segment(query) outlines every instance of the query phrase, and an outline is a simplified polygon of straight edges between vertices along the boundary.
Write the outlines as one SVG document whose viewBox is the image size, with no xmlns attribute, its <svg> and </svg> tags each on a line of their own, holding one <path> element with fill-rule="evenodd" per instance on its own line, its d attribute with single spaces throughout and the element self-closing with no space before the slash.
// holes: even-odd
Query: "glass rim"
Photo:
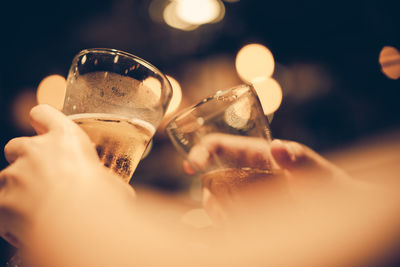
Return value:
<svg viewBox="0 0 400 267">
<path fill-rule="evenodd" d="M 169 120 L 164 129 L 168 132 L 170 128 L 174 128 L 170 126 L 176 121 L 184 117 L 192 112 L 197 109 L 197 108 L 213 101 L 219 97 L 228 93 L 236 89 L 238 89 L 244 87 L 248 88 L 255 96 L 257 96 L 255 92 L 254 91 L 253 86 L 250 84 L 243 83 L 229 88 L 224 90 L 219 90 L 213 94 L 206 97 L 202 100 L 196 104 L 190 106 L 178 112 Z"/>
<path fill-rule="evenodd" d="M 85 54 L 92 53 L 107 54 L 112 55 L 112 54 L 124 56 L 133 60 L 139 63 L 145 67 L 149 69 L 158 75 L 162 77 L 168 87 L 168 88 L 172 93 L 172 86 L 169 81 L 165 74 L 162 72 L 156 67 L 144 59 L 130 53 L 121 50 L 110 48 L 89 48 L 81 50 L 78 54 L 75 55 L 74 60 Z"/>
<path fill-rule="evenodd" d="M 82 50 L 77 54 L 73 57 L 71 68 L 76 64 L 80 56 L 91 53 L 103 54 L 112 55 L 120 55 L 133 60 L 148 69 L 162 78 L 163 82 L 166 87 L 166 90 L 161 90 L 166 93 L 165 103 L 163 104 L 165 111 L 166 111 L 170 103 L 171 98 L 173 93 L 172 86 L 166 75 L 152 64 L 142 58 L 130 53 L 120 50 L 113 48 L 100 48 L 96 47 L 94 48 L 87 48 Z"/>
</svg>

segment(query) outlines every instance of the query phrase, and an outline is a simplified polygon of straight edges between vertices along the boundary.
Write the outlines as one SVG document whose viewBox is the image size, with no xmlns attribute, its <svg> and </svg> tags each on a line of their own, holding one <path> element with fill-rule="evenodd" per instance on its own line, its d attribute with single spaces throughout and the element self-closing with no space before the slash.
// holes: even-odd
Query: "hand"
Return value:
<svg viewBox="0 0 400 267">
<path fill-rule="evenodd" d="M 100 163 L 93 144 L 83 130 L 63 114 L 47 105 L 40 105 L 33 108 L 30 114 L 31 124 L 39 136 L 29 137 L 21 137 L 13 139 L 5 146 L 4 150 L 6 158 L 10 165 L 0 172 L 0 232 L 5 239 L 16 246 L 30 246 L 29 242 L 37 238 L 53 227 L 66 227 L 63 231 L 68 232 L 69 223 L 79 217 L 83 220 L 94 220 L 95 216 L 93 212 L 97 209 L 106 213 L 107 208 L 112 209 L 119 206 L 128 207 L 134 202 L 134 191 L 119 178 L 113 174 Z"/>
<path fill-rule="evenodd" d="M 254 205 L 256 201 L 264 206 L 268 202 L 272 205 L 289 205 L 310 202 L 310 194 L 322 194 L 328 190 L 344 191 L 349 190 L 357 190 L 366 186 L 355 181 L 342 170 L 306 146 L 292 141 L 274 140 L 269 144 L 263 138 L 245 137 L 222 134 L 211 134 L 203 138 L 201 145 L 193 147 L 188 156 L 188 161 L 184 161 L 183 165 L 186 172 L 190 174 L 194 174 L 194 169 L 205 171 L 215 160 L 229 162 L 230 166 L 244 167 L 256 169 L 276 169 L 280 168 L 280 171 L 274 171 L 269 175 L 247 175 L 239 171 L 236 175 L 218 176 L 206 175 L 202 176 L 204 206 L 211 216 L 218 221 L 224 220 L 233 209 L 239 209 L 244 206 Z"/>
</svg>

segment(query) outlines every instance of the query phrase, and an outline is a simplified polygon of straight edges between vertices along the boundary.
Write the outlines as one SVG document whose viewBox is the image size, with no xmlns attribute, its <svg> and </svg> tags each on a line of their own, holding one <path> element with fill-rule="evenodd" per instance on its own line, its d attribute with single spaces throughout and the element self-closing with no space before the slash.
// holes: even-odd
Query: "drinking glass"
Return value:
<svg viewBox="0 0 400 267">
<path fill-rule="evenodd" d="M 245 184 L 266 179 L 279 171 L 269 155 L 269 146 L 271 139 L 271 134 L 267 118 L 264 114 L 259 100 L 254 89 L 251 85 L 244 84 L 224 91 L 219 91 L 214 95 L 206 98 L 199 103 L 181 112 L 167 124 L 166 131 L 173 144 L 183 155 L 192 168 L 200 173 L 203 186 L 209 187 L 210 191 L 214 190 L 228 192 L 240 188 Z M 256 152 L 252 155 L 262 155 L 262 157 L 255 156 L 249 159 L 249 148 Z"/>
<path fill-rule="evenodd" d="M 62 111 L 78 124 L 89 136 L 96 146 L 97 153 L 104 165 L 120 176 L 128 183 L 148 144 L 160 123 L 170 101 L 172 94 L 171 86 L 167 78 L 156 68 L 142 59 L 128 53 L 112 49 L 88 49 L 82 51 L 74 58 L 68 75 L 65 101 Z"/>
</svg>

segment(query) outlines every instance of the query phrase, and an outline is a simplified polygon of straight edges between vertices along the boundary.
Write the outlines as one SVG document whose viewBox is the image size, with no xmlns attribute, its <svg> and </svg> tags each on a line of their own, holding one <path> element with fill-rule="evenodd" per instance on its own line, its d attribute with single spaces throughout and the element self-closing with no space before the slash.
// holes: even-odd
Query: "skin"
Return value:
<svg viewBox="0 0 400 267">
<path fill-rule="evenodd" d="M 183 161 L 183 167 L 187 174 L 203 173 L 208 173 L 208 168 L 222 159 L 229 166 L 235 166 L 235 168 L 269 169 L 278 170 L 269 175 L 226 177 L 214 177 L 206 175 L 202 175 L 203 195 L 203 205 L 211 217 L 218 223 L 222 223 L 232 220 L 232 215 L 239 210 L 260 203 L 259 199 L 264 199 L 262 206 L 270 202 L 273 206 L 276 202 L 285 205 L 297 205 L 302 202 L 307 206 L 311 203 L 304 203 L 304 199 L 308 199 L 310 192 L 320 191 L 322 195 L 325 189 L 340 191 L 353 191 L 368 190 L 369 185 L 355 180 L 346 173 L 310 148 L 297 142 L 275 139 L 270 144 L 262 138 L 246 137 L 217 133 L 213 133 L 202 138 L 202 143 L 193 147 L 189 153 L 187 161 Z"/>
<path fill-rule="evenodd" d="M 81 227 L 71 219 L 78 217 L 94 224 L 97 219 L 107 213 L 111 216 L 118 211 L 116 207 L 123 209 L 132 209 L 134 204 L 135 196 L 133 189 L 123 182 L 101 164 L 93 145 L 88 137 L 79 127 L 60 112 L 47 105 L 40 105 L 33 108 L 30 113 L 31 124 L 38 135 L 33 137 L 21 137 L 10 140 L 4 149 L 5 156 L 10 165 L 0 172 L 1 189 L 0 210 L 1 225 L 0 230 L 3 237 L 12 244 L 25 250 L 36 243 L 31 240 L 35 240 L 45 232 L 57 231 L 58 226 L 67 227 L 65 233 L 78 232 Z M 102 210 L 101 214 L 96 214 L 95 210 Z M 43 238 L 44 243 L 48 242 Z"/>
<path fill-rule="evenodd" d="M 213 151 L 228 157 L 232 156 L 237 163 L 246 165 L 255 163 L 258 168 L 265 164 L 276 164 L 285 170 L 285 174 L 266 181 L 244 181 L 230 185 L 236 189 L 232 202 L 220 201 L 227 196 L 214 188 L 205 202 L 207 209 L 221 209 L 232 224 L 226 227 L 226 235 L 216 234 L 198 234 L 188 231 L 174 220 L 162 219 L 156 216 L 157 211 L 172 209 L 176 203 L 171 203 L 159 196 L 140 207 L 136 205 L 134 191 L 100 163 L 93 145 L 86 134 L 75 124 L 60 112 L 46 105 L 40 105 L 31 110 L 31 123 L 39 135 L 13 139 L 5 146 L 5 156 L 11 165 L 0 172 L 0 231 L 3 237 L 20 248 L 25 262 L 32 266 L 151 266 L 160 265 L 183 266 L 246 266 L 252 258 L 252 266 L 336 266 L 348 266 L 342 262 L 356 262 L 354 255 L 362 257 L 376 251 L 376 247 L 366 247 L 361 244 L 377 244 L 377 237 L 392 236 L 392 232 L 382 236 L 382 229 L 395 229 L 381 224 L 379 220 L 395 209 L 381 195 L 373 191 L 356 198 L 354 192 L 362 192 L 361 187 L 339 169 L 310 149 L 295 142 L 273 141 L 270 145 L 252 140 L 232 140 L 217 138 L 224 141 L 219 145 L 212 136 L 206 149 L 202 149 L 203 156 L 193 157 L 198 159 L 197 168 L 206 167 Z M 288 251 L 292 251 L 291 257 L 283 256 Z M 209 203 L 210 199 L 214 199 L 216 204 Z M 204 183 L 206 189 L 211 182 Z M 355 237 L 349 241 L 348 235 Z"/>
<path fill-rule="evenodd" d="M 270 145 L 263 139 L 241 137 L 223 134 L 211 134 L 204 137 L 201 145 L 193 148 L 188 156 L 188 161 L 183 161 L 183 168 L 189 174 L 195 174 L 196 170 L 203 173 L 212 161 L 212 154 L 228 161 L 235 167 L 247 167 L 259 169 L 280 169 L 285 171 L 268 176 L 268 180 L 260 180 L 237 179 L 223 180 L 203 179 L 203 205 L 216 223 L 224 221 L 228 213 L 238 208 L 239 204 L 246 202 L 253 193 L 255 188 L 262 188 L 262 194 L 269 194 L 272 203 L 277 197 L 282 202 L 290 202 L 293 198 L 297 202 L 302 201 L 309 191 L 319 187 L 328 185 L 339 190 L 358 190 L 369 186 L 355 181 L 342 170 L 308 147 L 297 142 L 274 139 Z M 40 85 L 44 87 L 65 86 L 63 83 L 51 84 L 45 79 Z M 65 88 L 53 88 L 61 91 Z M 248 191 L 252 192 L 246 195 Z"/>
</svg>

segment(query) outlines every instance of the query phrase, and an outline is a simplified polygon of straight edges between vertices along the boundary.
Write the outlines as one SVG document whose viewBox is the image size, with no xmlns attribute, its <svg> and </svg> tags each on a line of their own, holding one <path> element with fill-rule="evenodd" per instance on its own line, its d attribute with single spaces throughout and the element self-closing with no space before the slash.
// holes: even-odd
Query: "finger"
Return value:
<svg viewBox="0 0 400 267">
<path fill-rule="evenodd" d="M 274 159 L 279 166 L 284 169 L 291 171 L 308 168 L 318 170 L 332 171 L 338 168 L 320 155 L 308 147 L 299 143 L 291 141 L 287 141 L 275 139 L 271 143 L 271 153 Z"/>
<path fill-rule="evenodd" d="M 18 247 L 23 246 L 28 228 L 26 224 L 29 218 L 25 216 L 31 212 L 34 203 L 30 201 L 32 196 L 27 195 L 26 187 L 27 185 L 23 180 L 27 178 L 26 174 L 27 174 L 26 164 L 24 163 L 24 159 L 20 159 L 11 165 L 0 171 L 0 235 L 12 245 Z"/>
<path fill-rule="evenodd" d="M 28 147 L 30 146 L 32 137 L 20 137 L 12 139 L 5 145 L 4 149 L 4 154 L 7 161 L 11 164 L 18 158 L 26 153 Z"/>
<path fill-rule="evenodd" d="M 65 78 L 60 75 L 51 75 L 46 77 L 42 80 L 38 86 L 37 91 L 37 100 L 39 104 L 48 104 L 60 110 L 64 107 L 63 106 L 65 95 L 66 87 L 67 83 Z"/>
<path fill-rule="evenodd" d="M 271 166 L 268 154 L 269 148 L 269 144 L 265 139 L 256 137 L 248 137 L 224 134 L 213 134 L 205 137 L 204 142 L 210 153 L 220 161 L 227 162 L 231 166 L 235 166 L 239 168 L 247 167 L 259 169 L 269 169 Z"/>
<path fill-rule="evenodd" d="M 212 163 L 220 165 L 234 166 L 238 168 L 248 167 L 252 168 L 265 169 L 271 168 L 271 161 L 268 154 L 269 148 L 268 142 L 262 138 L 238 136 L 226 134 L 221 134 L 209 134 L 203 138 L 201 144 L 198 145 L 192 148 L 189 154 L 188 159 L 196 168 L 203 169 L 207 168 L 208 165 Z"/>
<path fill-rule="evenodd" d="M 182 166 L 183 164 L 183 168 L 186 174 L 190 175 L 194 175 L 196 173 L 194 169 L 191 167 L 190 163 L 186 160 L 184 160 Z"/>
<path fill-rule="evenodd" d="M 188 157 L 188 162 L 189 163 L 190 162 L 193 167 L 197 170 L 202 170 L 206 168 L 209 164 L 211 157 L 209 151 L 206 146 L 200 145 L 195 145 L 190 151 Z M 191 166 L 187 163 L 187 165 L 191 167 Z"/>
<path fill-rule="evenodd" d="M 5 170 L 0 171 L 0 192 L 2 192 L 7 185 L 7 174 L 6 176 L 7 171 L 10 167 L 10 166 L 4 169 Z M 0 201 L 0 207 L 2 207 L 2 201 L 4 198 L 3 196 Z"/>
<path fill-rule="evenodd" d="M 36 106 L 31 110 L 30 115 L 31 124 L 37 133 L 38 134 L 43 134 L 48 132 L 52 130 L 59 130 L 64 129 L 68 127 L 75 127 L 75 124 L 67 117 L 61 112 L 54 108 L 50 106 L 45 104 L 41 104 Z"/>
<path fill-rule="evenodd" d="M 14 166 L 9 166 L 0 172 L 0 192 L 2 197 L 0 199 L 0 234 L 2 238 L 15 247 L 19 247 L 19 242 L 15 235 L 11 234 L 11 231 L 14 225 L 12 218 L 15 218 L 13 211 L 12 206 L 13 208 L 12 200 L 10 203 L 10 198 L 8 193 L 6 193 L 10 191 L 6 188 L 10 186 L 10 179 L 9 179 L 12 174 L 12 170 Z"/>
<path fill-rule="evenodd" d="M 26 199 L 22 199 L 15 197 L 16 189 L 19 183 L 19 179 L 18 179 L 20 171 L 26 171 L 23 165 L 21 160 L 17 160 L 14 164 L 8 166 L 2 170 L 0 172 L 0 208 L 2 212 L 6 211 L 15 210 L 15 204 L 21 204 Z"/>
</svg>

